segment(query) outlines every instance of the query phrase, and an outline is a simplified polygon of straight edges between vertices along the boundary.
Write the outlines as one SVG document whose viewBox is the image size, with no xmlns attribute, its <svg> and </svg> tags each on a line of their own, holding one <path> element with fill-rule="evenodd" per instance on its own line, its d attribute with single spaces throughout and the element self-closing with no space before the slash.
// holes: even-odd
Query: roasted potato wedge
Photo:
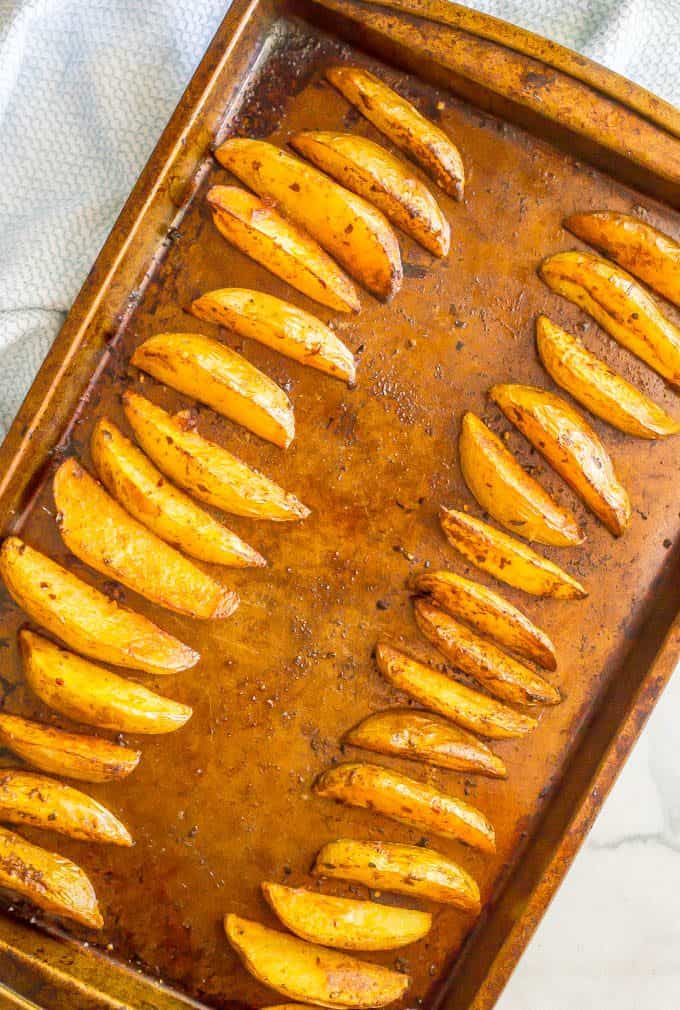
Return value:
<svg viewBox="0 0 680 1010">
<path fill-rule="evenodd" d="M 550 670 L 555 670 L 557 665 L 555 649 L 549 637 L 521 612 L 498 594 L 480 584 L 448 571 L 424 571 L 413 578 L 411 584 L 416 593 L 426 595 L 439 607 L 470 626 L 484 637 L 489 638 L 518 655 L 525 657 Z"/>
<path fill-rule="evenodd" d="M 376 660 L 379 670 L 394 687 L 408 694 L 428 708 L 438 712 L 462 727 L 492 739 L 504 739 L 522 736 L 537 726 L 536 720 L 474 690 L 431 667 L 384 643 L 380 643 L 376 650 Z"/>
<path fill-rule="evenodd" d="M 560 397 L 545 390 L 534 387 L 515 384 L 500 384 L 492 387 L 489 395 L 508 418 L 546 459 L 555 470 L 615 536 L 621 536 L 631 520 L 631 506 L 627 493 L 618 480 L 611 459 L 596 433 L 579 413 Z"/>
<path fill-rule="evenodd" d="M 483 639 L 445 612 L 434 607 L 423 599 L 415 599 L 414 604 L 416 622 L 424 635 L 457 669 L 472 677 L 491 693 L 502 700 L 523 705 L 556 704 L 561 700 L 559 692 L 539 674 L 505 653 L 492 643 Z"/>
<path fill-rule="evenodd" d="M 217 412 L 281 448 L 287 448 L 293 440 L 295 431 L 293 408 L 288 396 L 279 386 L 242 356 L 225 345 L 201 334 L 185 333 L 162 333 L 151 338 L 138 347 L 132 356 L 132 364 L 169 386 L 211 407 Z"/>
<path fill-rule="evenodd" d="M 374 902 L 326 895 L 304 888 L 293 888 L 274 883 L 264 882 L 262 886 L 264 897 L 283 924 L 302 939 L 328 947 L 364 951 L 391 950 L 416 942 L 427 934 L 431 928 L 432 918 L 428 912 L 388 906 Z"/>
<path fill-rule="evenodd" d="M 207 200 L 212 210 L 214 224 L 223 237 L 245 254 L 310 298 L 336 311 L 345 312 L 359 312 L 360 304 L 355 288 L 349 278 L 312 238 L 289 222 L 268 203 L 236 186 L 212 186 L 207 195 Z"/>
<path fill-rule="evenodd" d="M 228 512 L 247 517 L 275 521 L 293 521 L 305 518 L 311 513 L 295 496 L 287 492 L 220 446 L 204 438 L 179 416 L 174 417 L 141 396 L 127 390 L 123 398 L 126 415 L 140 445 L 164 474 L 202 501 Z"/>
<path fill-rule="evenodd" d="M 467 803 L 432 787 L 387 768 L 369 763 L 348 762 L 334 766 L 322 774 L 313 785 L 316 795 L 340 801 L 348 805 L 371 810 L 405 824 L 449 838 L 459 840 L 490 854 L 495 851 L 495 836 L 493 827 L 479 810 Z"/>
<path fill-rule="evenodd" d="M 499 438 L 474 413 L 466 412 L 462 420 L 459 447 L 461 469 L 467 486 L 482 508 L 506 528 L 528 540 L 555 546 L 572 546 L 580 544 L 584 538 L 572 513 L 554 501 L 538 482 L 526 472 Z"/>
<path fill-rule="evenodd" d="M 614 264 L 590 253 L 573 251 L 557 254 L 545 260 L 540 266 L 540 275 L 550 288 L 585 310 L 604 329 L 622 345 L 645 362 L 675 387 L 680 387 L 680 330 L 673 322 L 663 315 L 652 298 L 630 275 Z"/>
<path fill-rule="evenodd" d="M 476 882 L 458 865 L 434 851 L 423 847 L 397 843 L 341 839 L 325 845 L 318 854 L 313 870 L 314 875 L 356 882 L 374 890 L 383 890 L 452 905 L 464 911 L 476 914 L 480 912 L 480 895 Z"/>
<path fill-rule="evenodd" d="M 675 304 L 680 307 L 680 245 L 674 239 L 637 217 L 614 211 L 573 214 L 563 224 L 579 238 L 603 252 L 625 269 Z"/>
<path fill-rule="evenodd" d="M 75 721 L 118 732 L 146 734 L 160 734 L 180 729 L 192 715 L 192 709 L 187 705 L 168 699 L 59 647 L 47 639 L 23 629 L 19 635 L 26 679 L 33 692 L 48 706 Z"/>
<path fill-rule="evenodd" d="M 137 767 L 142 752 L 100 738 L 72 733 L 17 716 L 2 712 L 0 716 L 0 745 L 40 770 L 88 782 L 96 783 L 124 779 Z"/>
<path fill-rule="evenodd" d="M 428 188 L 415 176 L 409 167 L 381 146 L 366 138 L 353 134 L 324 131 L 305 131 L 291 136 L 290 143 L 297 151 L 348 189 L 364 198 L 381 210 L 390 221 L 412 237 L 435 256 L 443 257 L 448 254 L 450 246 L 450 225 Z"/>
<path fill-rule="evenodd" d="M 101 929 L 103 922 L 94 890 L 86 874 L 75 864 L 66 858 L 30 843 L 14 832 L 0 827 L 0 887 L 31 903 L 46 912 L 94 929 Z"/>
<path fill-rule="evenodd" d="M 491 574 L 500 581 L 533 595 L 563 599 L 581 599 L 588 595 L 586 589 L 574 578 L 558 566 L 516 539 L 465 513 L 441 506 L 440 521 L 444 532 L 451 546 L 476 567 Z"/>
<path fill-rule="evenodd" d="M 539 316 L 537 323 L 537 347 L 542 363 L 554 381 L 592 413 L 627 434 L 648 439 L 656 439 L 680 433 L 680 423 L 669 416 L 665 411 L 589 351 L 579 339 L 555 324 L 545 316 Z"/>
<path fill-rule="evenodd" d="M 140 615 L 128 610 L 15 537 L 9 537 L 0 550 L 0 574 L 14 600 L 34 620 L 75 650 L 95 659 L 157 675 L 174 673 L 191 668 L 199 660 L 199 655 Z"/>
<path fill-rule="evenodd" d="M 339 185 L 322 172 L 270 143 L 244 138 L 232 138 L 223 143 L 215 152 L 220 163 L 263 199 L 273 200 L 288 218 L 303 228 L 357 280 L 378 298 L 386 300 L 398 291 L 402 282 L 402 263 L 397 238 L 385 216 L 361 197 Z"/>
<path fill-rule="evenodd" d="M 420 164 L 442 189 L 457 200 L 462 200 L 464 193 L 465 174 L 462 160 L 459 150 L 445 132 L 423 116 L 414 106 L 379 79 L 364 69 L 350 66 L 338 66 L 326 70 L 326 77 L 375 127 L 415 161 Z"/>
<path fill-rule="evenodd" d="M 155 603 L 177 612 L 204 619 L 221 619 L 230 616 L 238 605 L 238 596 L 224 587 L 130 516 L 76 460 L 72 458 L 62 463 L 54 476 L 53 489 L 57 511 L 57 524 L 63 540 L 72 553 L 94 569 L 114 579 Z"/>
<path fill-rule="evenodd" d="M 207 293 L 192 302 L 191 311 L 198 318 L 227 328 L 246 338 L 254 340 L 304 365 L 309 366 L 353 385 L 356 377 L 356 368 L 353 354 L 331 329 L 314 316 L 290 303 L 266 293 L 241 288 L 225 288 Z"/>
<path fill-rule="evenodd" d="M 341 1010 L 346 1007 L 365 1008 L 381 1007 L 398 999 L 406 992 L 409 984 L 408 976 L 378 965 L 355 959 L 349 955 L 304 941 L 287 933 L 276 931 L 255 922 L 231 914 L 226 916 L 224 925 L 228 940 L 247 968 L 259 981 L 293 1000 Z"/>
<path fill-rule="evenodd" d="M 4 768 L 0 773 L 0 821 L 50 830 L 79 840 L 108 843 L 128 847 L 133 844 L 130 834 L 118 819 L 106 808 L 82 792 L 55 779 L 29 772 Z"/>
<path fill-rule="evenodd" d="M 453 770 L 482 774 L 497 778 L 505 778 L 507 773 L 504 763 L 478 738 L 448 721 L 428 713 L 411 709 L 401 709 L 381 712 L 370 715 L 345 735 L 345 742 L 356 747 L 383 754 L 394 755 Z"/>
</svg>

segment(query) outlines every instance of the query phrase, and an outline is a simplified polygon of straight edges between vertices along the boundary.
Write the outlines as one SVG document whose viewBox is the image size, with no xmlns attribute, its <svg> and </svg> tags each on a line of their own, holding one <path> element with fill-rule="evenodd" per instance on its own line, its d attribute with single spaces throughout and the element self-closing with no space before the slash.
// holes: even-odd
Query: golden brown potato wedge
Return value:
<svg viewBox="0 0 680 1010">
<path fill-rule="evenodd" d="M 354 134 L 325 131 L 305 131 L 291 136 L 290 143 L 297 151 L 348 189 L 363 197 L 382 211 L 387 218 L 436 256 L 443 257 L 448 254 L 450 246 L 450 225 L 428 188 L 414 175 L 410 168 L 384 148 L 368 139 Z"/>
<path fill-rule="evenodd" d="M 303 228 L 357 280 L 377 297 L 386 300 L 399 290 L 402 282 L 402 263 L 397 238 L 384 215 L 360 197 L 341 186 L 320 171 L 283 150 L 265 141 L 242 138 L 232 138 L 223 143 L 215 152 L 220 163 L 263 199 L 270 200 L 291 220 Z"/>
<path fill-rule="evenodd" d="M 101 573 L 115 579 L 146 598 L 173 611 L 204 619 L 221 619 L 230 616 L 238 605 L 238 596 L 224 587 L 130 516 L 74 458 L 62 462 L 54 477 L 53 488 L 57 511 L 57 524 L 64 542 L 74 555 Z"/>
<path fill-rule="evenodd" d="M 674 239 L 637 217 L 614 211 L 603 211 L 571 215 L 563 224 L 581 239 L 599 250 L 675 304 L 680 307 L 680 245 Z"/>
<path fill-rule="evenodd" d="M 275 521 L 293 521 L 306 518 L 311 512 L 298 499 L 218 445 L 202 437 L 191 424 L 180 416 L 173 417 L 156 405 L 131 391 L 126 391 L 123 398 L 126 415 L 140 445 L 164 474 L 202 501 L 228 512 L 247 517 Z"/>
<path fill-rule="evenodd" d="M 543 389 L 517 384 L 498 384 L 491 388 L 489 395 L 508 418 L 546 459 L 555 470 L 615 536 L 621 536 L 631 521 L 631 506 L 627 493 L 618 480 L 611 460 L 599 437 L 582 416 L 563 399 Z"/>
<path fill-rule="evenodd" d="M 612 337 L 665 378 L 672 385 L 680 388 L 680 330 L 673 322 L 663 315 L 651 297 L 630 275 L 614 264 L 590 253 L 571 251 L 557 254 L 545 260 L 540 266 L 540 274 L 551 289 L 578 305 L 594 318 Z"/>
<path fill-rule="evenodd" d="M 318 854 L 313 870 L 314 875 L 356 882 L 374 890 L 382 890 L 452 905 L 464 911 L 476 914 L 480 912 L 480 895 L 476 882 L 461 867 L 433 850 L 417 846 L 397 843 L 341 839 L 325 845 Z"/>
<path fill-rule="evenodd" d="M 87 876 L 78 866 L 66 858 L 30 843 L 16 833 L 0 827 L 0 887 L 30 902 L 47 913 L 99 930 L 103 924 L 94 890 Z"/>
<path fill-rule="evenodd" d="M 193 557 L 206 562 L 234 567 L 258 567 L 266 565 L 265 559 L 235 534 L 198 505 L 188 496 L 168 482 L 144 454 L 106 417 L 97 422 L 91 440 L 91 454 L 100 479 L 113 497 L 136 519 L 162 539 Z"/>
<path fill-rule="evenodd" d="M 479 810 L 467 803 L 432 787 L 387 768 L 369 763 L 348 762 L 334 766 L 322 774 L 313 785 L 316 795 L 340 801 L 348 805 L 371 810 L 405 824 L 449 838 L 459 840 L 490 854 L 495 851 L 495 836 L 493 827 Z"/>
<path fill-rule="evenodd" d="M 505 527 L 529 540 L 555 546 L 572 546 L 580 544 L 584 538 L 572 513 L 554 501 L 538 482 L 525 471 L 499 438 L 474 413 L 466 412 L 462 420 L 459 449 L 462 473 L 469 489 L 483 509 Z"/>
<path fill-rule="evenodd" d="M 207 195 L 207 200 L 212 210 L 214 223 L 221 235 L 245 254 L 310 298 L 336 311 L 345 312 L 359 312 L 360 304 L 355 288 L 349 278 L 312 238 L 289 222 L 268 203 L 236 186 L 212 186 Z"/>
<path fill-rule="evenodd" d="M 669 416 L 665 411 L 589 351 L 578 338 L 564 330 L 542 315 L 537 319 L 537 347 L 542 363 L 555 382 L 569 393 L 592 413 L 625 433 L 643 438 L 655 439 L 680 433 L 680 423 Z"/>
<path fill-rule="evenodd" d="M 14 600 L 34 620 L 75 650 L 95 659 L 157 675 L 174 673 L 191 668 L 200 658 L 196 652 L 163 631 L 144 617 L 124 608 L 15 536 L 4 541 L 0 554 L 0 574 Z"/>
<path fill-rule="evenodd" d="M 314 316 L 290 303 L 263 292 L 238 288 L 226 288 L 206 293 L 191 304 L 191 312 L 200 319 L 228 328 L 242 336 L 256 341 L 298 362 L 345 381 L 352 386 L 355 382 L 356 370 L 353 354 L 331 329 Z"/>
<path fill-rule="evenodd" d="M 381 1007 L 401 997 L 409 986 L 409 977 L 380 965 L 358 960 L 346 954 L 304 941 L 287 933 L 273 930 L 258 923 L 230 914 L 225 917 L 225 930 L 228 939 L 248 970 L 261 982 L 293 1000 L 341 1010 L 346 1007 L 365 1008 Z"/>
<path fill-rule="evenodd" d="M 19 635 L 26 679 L 33 692 L 48 706 L 73 720 L 101 728 L 125 733 L 160 734 L 173 731 L 182 727 L 192 715 L 192 709 L 187 705 L 168 699 L 59 647 L 50 641 L 27 630 L 22 630 Z"/>
<path fill-rule="evenodd" d="M 491 574 L 500 581 L 536 596 L 545 596 L 562 599 L 580 599 L 589 595 L 580 583 L 565 571 L 516 539 L 465 513 L 441 506 L 440 521 L 444 532 L 450 544 L 471 563 L 478 568 Z"/>
<path fill-rule="evenodd" d="M 431 667 L 384 643 L 380 643 L 376 650 L 376 660 L 379 670 L 392 685 L 426 706 L 467 729 L 492 739 L 504 739 L 522 736 L 537 726 L 536 720 L 474 690 Z"/>
<path fill-rule="evenodd" d="M 427 934 L 431 927 L 433 917 L 427 912 L 384 905 L 375 902 L 326 895 L 304 888 L 293 888 L 274 883 L 264 882 L 262 888 L 266 900 L 284 925 L 302 939 L 328 947 L 352 950 L 370 951 L 395 949 L 416 942 Z"/>
<path fill-rule="evenodd" d="M 111 812 L 90 797 L 76 789 L 55 779 L 29 772 L 3 768 L 0 772 L 0 821 L 50 830 L 79 840 L 108 843 L 128 847 L 134 843 L 129 832 Z"/>
<path fill-rule="evenodd" d="M 492 643 L 483 639 L 445 612 L 434 607 L 423 599 L 415 599 L 414 604 L 416 623 L 425 636 L 455 667 L 476 680 L 491 693 L 506 701 L 523 705 L 556 704 L 561 700 L 559 692 L 539 674 L 505 653 Z"/>
<path fill-rule="evenodd" d="M 0 745 L 40 770 L 88 782 L 96 783 L 124 779 L 137 767 L 142 752 L 100 738 L 76 734 L 3 712 L 0 716 Z"/>
<path fill-rule="evenodd" d="M 201 334 L 187 333 L 162 333 L 151 338 L 138 347 L 132 356 L 132 364 L 173 388 L 212 408 L 219 413 L 263 438 L 282 448 L 287 448 L 293 440 L 295 431 L 293 408 L 288 396 L 279 386 L 242 356 L 225 345 Z"/>
<path fill-rule="evenodd" d="M 460 201 L 463 197 L 465 177 L 462 159 L 458 149 L 446 133 L 422 115 L 414 106 L 379 79 L 364 69 L 350 66 L 338 66 L 326 70 L 327 78 L 375 127 L 415 161 L 420 164 L 445 192 Z"/>
</svg>

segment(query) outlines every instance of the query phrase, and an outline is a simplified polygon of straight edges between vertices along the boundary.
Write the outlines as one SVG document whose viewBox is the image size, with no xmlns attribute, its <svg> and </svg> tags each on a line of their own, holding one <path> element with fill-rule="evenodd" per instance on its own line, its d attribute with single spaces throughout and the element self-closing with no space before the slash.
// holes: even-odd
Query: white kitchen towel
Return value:
<svg viewBox="0 0 680 1010">
<path fill-rule="evenodd" d="M 162 129 L 227 8 L 229 0 L 0 0 L 0 439 L 4 435 L 83 280 Z M 475 6 L 578 49 L 680 105 L 680 0 L 592 0 L 568 5 L 562 0 L 481 0 Z"/>
</svg>

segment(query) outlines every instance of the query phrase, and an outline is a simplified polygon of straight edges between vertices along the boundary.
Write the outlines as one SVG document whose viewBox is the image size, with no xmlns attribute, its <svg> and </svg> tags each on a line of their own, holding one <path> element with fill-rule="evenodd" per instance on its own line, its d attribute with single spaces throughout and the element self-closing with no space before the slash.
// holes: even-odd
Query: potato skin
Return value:
<svg viewBox="0 0 680 1010">
<path fill-rule="evenodd" d="M 348 805 L 371 810 L 406 824 L 447 838 L 460 840 L 487 853 L 495 853 L 495 834 L 492 826 L 479 810 L 467 803 L 425 784 L 382 766 L 357 762 L 346 762 L 330 768 L 315 781 L 314 790 L 317 795 L 337 800 Z"/>
<path fill-rule="evenodd" d="M 152 734 L 171 732 L 182 727 L 193 714 L 189 706 L 166 698 L 61 648 L 45 638 L 27 630 L 21 630 L 19 637 L 26 680 L 35 694 L 48 706 L 75 721 L 118 732 Z"/>
<path fill-rule="evenodd" d="M 409 986 L 409 977 L 376 964 L 355 959 L 349 955 L 301 940 L 289 934 L 273 930 L 258 923 L 230 914 L 225 917 L 224 925 L 228 940 L 247 968 L 258 980 L 293 1000 L 341 1010 L 346 1007 L 367 1008 L 380 1007 L 401 997 Z"/>
<path fill-rule="evenodd" d="M 347 66 L 339 66 L 327 69 L 326 77 L 374 126 L 414 160 L 420 164 L 442 189 L 457 200 L 462 200 L 464 194 L 465 172 L 459 150 L 444 131 L 427 119 L 410 103 L 378 78 L 362 68 Z"/>
<path fill-rule="evenodd" d="M 452 905 L 460 910 L 477 915 L 480 910 L 480 894 L 477 884 L 469 874 L 455 863 L 431 849 L 397 843 L 341 839 L 325 845 L 318 853 L 313 870 L 313 875 L 353 881 L 374 890 L 383 890 Z"/>
<path fill-rule="evenodd" d="M 470 626 L 484 637 L 489 638 L 501 646 L 516 654 L 528 659 L 549 670 L 556 670 L 557 663 L 554 645 L 546 634 L 531 622 L 529 618 L 498 594 L 480 584 L 448 571 L 423 571 L 412 579 L 412 586 L 416 593 L 427 595 L 437 606 Z"/>
<path fill-rule="evenodd" d="M 545 316 L 539 316 L 537 323 L 537 347 L 541 361 L 553 380 L 593 414 L 627 434 L 648 439 L 656 439 L 680 433 L 680 423 L 671 418 L 665 411 L 589 351 L 579 339 L 555 324 Z"/>
<path fill-rule="evenodd" d="M 621 536 L 631 521 L 631 506 L 626 492 L 618 480 L 610 458 L 600 439 L 584 418 L 563 399 L 545 390 L 516 384 L 500 384 L 492 387 L 489 394 L 506 416 L 544 457 L 610 531 L 615 536 Z"/>
<path fill-rule="evenodd" d="M 16 833 L 0 827 L 0 887 L 21 897 L 48 913 L 98 930 L 104 925 L 92 885 L 85 873 L 75 864 L 66 858 L 30 843 Z"/>
<path fill-rule="evenodd" d="M 353 134 L 324 131 L 304 131 L 290 137 L 290 144 L 301 154 L 344 186 L 376 206 L 390 221 L 412 237 L 435 256 L 446 257 L 450 247 L 450 225 L 431 193 L 406 165 L 381 146 L 366 138 Z"/>
<path fill-rule="evenodd" d="M 467 486 L 482 508 L 510 531 L 529 540 L 555 546 L 574 546 L 582 543 L 584 538 L 573 515 L 553 500 L 540 484 L 524 470 L 498 437 L 474 413 L 466 412 L 463 416 L 459 441 L 459 451 L 462 472 Z"/>
<path fill-rule="evenodd" d="M 213 222 L 222 236 L 242 252 L 310 298 L 336 311 L 345 312 L 359 312 L 360 304 L 356 291 L 351 281 L 338 266 L 311 237 L 286 220 L 278 211 L 252 194 L 237 187 L 220 185 L 212 187 L 206 196 L 213 213 Z"/>
<path fill-rule="evenodd" d="M 304 229 L 358 281 L 381 300 L 388 300 L 399 290 L 403 277 L 401 259 L 397 238 L 384 215 L 360 197 L 346 189 L 315 168 L 268 142 L 243 138 L 231 138 L 214 151 L 220 163 L 263 199 L 273 200 L 288 218 Z"/>
<path fill-rule="evenodd" d="M 388 906 L 374 902 L 326 895 L 304 888 L 292 888 L 264 881 L 261 886 L 265 899 L 284 925 L 302 939 L 328 947 L 350 950 L 393 950 L 415 942 L 428 934 L 433 919 L 429 913 L 415 910 Z"/>
<path fill-rule="evenodd" d="M 440 521 L 444 532 L 450 544 L 471 563 L 478 568 L 491 574 L 498 580 L 532 595 L 562 599 L 584 599 L 588 594 L 584 587 L 564 570 L 516 539 L 465 513 L 441 506 Z"/>
<path fill-rule="evenodd" d="M 550 288 L 578 305 L 594 318 L 596 322 L 624 347 L 637 356 L 674 386 L 680 389 L 680 329 L 662 314 L 654 301 L 632 276 L 616 265 L 589 252 L 562 252 L 546 259 L 540 266 L 540 275 Z"/>
<path fill-rule="evenodd" d="M 199 655 L 140 615 L 122 607 L 16 537 L 9 537 L 0 550 L 0 574 L 14 600 L 34 620 L 75 650 L 94 659 L 157 675 L 175 673 L 191 668 L 199 660 Z"/>
</svg>

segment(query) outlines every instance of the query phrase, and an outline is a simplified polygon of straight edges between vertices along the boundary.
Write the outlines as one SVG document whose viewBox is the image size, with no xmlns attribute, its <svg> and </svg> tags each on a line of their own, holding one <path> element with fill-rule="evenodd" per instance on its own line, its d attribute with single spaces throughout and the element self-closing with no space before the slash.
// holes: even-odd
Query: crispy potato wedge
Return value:
<svg viewBox="0 0 680 1010">
<path fill-rule="evenodd" d="M 408 976 L 378 965 L 358 960 L 345 953 L 340 953 L 239 917 L 233 914 L 225 916 L 225 929 L 228 940 L 247 968 L 259 981 L 293 1000 L 341 1010 L 346 1007 L 370 1008 L 383 1006 L 401 997 L 407 990 L 409 983 Z"/>
<path fill-rule="evenodd" d="M 230 616 L 238 605 L 238 596 L 224 587 L 130 516 L 76 460 L 72 458 L 62 463 L 54 476 L 53 489 L 57 511 L 57 524 L 63 540 L 72 553 L 94 569 L 114 579 L 155 603 L 177 612 L 204 619 L 221 619 Z"/>
<path fill-rule="evenodd" d="M 82 792 L 55 779 L 29 772 L 4 768 L 0 773 L 0 821 L 50 830 L 79 840 L 108 843 L 128 847 L 133 844 L 130 834 L 118 819 L 106 808 Z"/>
<path fill-rule="evenodd" d="M 356 377 L 356 368 L 353 354 L 331 329 L 314 316 L 290 303 L 266 293 L 241 288 L 225 288 L 207 293 L 192 302 L 191 311 L 198 318 L 227 328 L 248 339 L 252 339 L 304 365 L 309 366 L 353 385 Z"/>
<path fill-rule="evenodd" d="M 144 617 L 124 608 L 47 557 L 30 547 L 18 538 L 10 537 L 4 542 L 0 552 L 0 574 L 14 600 L 34 620 L 75 650 L 95 659 L 157 675 L 175 673 L 193 667 L 200 657 L 196 652 L 163 631 Z"/>
<path fill-rule="evenodd" d="M 375 902 L 326 895 L 304 888 L 293 888 L 274 883 L 264 882 L 261 887 L 266 900 L 284 925 L 302 939 L 328 947 L 364 951 L 391 950 L 416 942 L 428 933 L 432 924 L 432 916 L 427 912 L 383 905 Z"/>
<path fill-rule="evenodd" d="M 174 417 L 141 396 L 127 390 L 123 398 L 126 415 L 140 445 L 164 474 L 202 501 L 228 512 L 247 517 L 275 521 L 294 521 L 306 518 L 311 512 L 298 499 L 218 445 L 204 438 L 179 416 Z"/>
<path fill-rule="evenodd" d="M 99 930 L 104 925 L 92 885 L 85 873 L 75 864 L 66 858 L 30 843 L 14 832 L 0 827 L 0 887 L 30 902 L 47 913 Z"/>
<path fill-rule="evenodd" d="M 0 716 L 0 745 L 40 770 L 84 781 L 95 783 L 124 779 L 137 767 L 142 752 L 97 737 L 75 734 L 14 715 L 2 712 Z"/>
<path fill-rule="evenodd" d="M 614 211 L 573 214 L 563 224 L 577 236 L 602 252 L 676 305 L 680 307 L 680 245 L 674 239 L 637 217 Z"/>
<path fill-rule="evenodd" d="M 665 411 L 589 351 L 580 340 L 542 315 L 537 320 L 537 347 L 542 363 L 554 381 L 592 413 L 625 433 L 646 439 L 656 439 L 680 433 L 680 423 L 669 416 Z"/>
<path fill-rule="evenodd" d="M 359 196 L 346 189 L 315 168 L 268 142 L 243 138 L 232 138 L 223 143 L 215 152 L 220 163 L 263 199 L 273 200 L 288 218 L 303 228 L 357 280 L 380 299 L 387 300 L 400 289 L 403 275 L 398 241 L 389 223 L 382 213 Z"/>
<path fill-rule="evenodd" d="M 289 222 L 270 205 L 236 186 L 212 186 L 207 195 L 207 200 L 212 210 L 214 224 L 222 236 L 246 255 L 310 298 L 336 311 L 345 312 L 359 312 L 360 302 L 352 282 L 315 240 Z"/>
<path fill-rule="evenodd" d="M 499 438 L 473 413 L 467 412 L 463 415 L 459 444 L 461 468 L 467 486 L 482 508 L 509 530 L 530 540 L 553 546 L 573 546 L 582 543 L 584 538 L 572 513 L 554 501 L 538 482 L 526 472 Z"/>
<path fill-rule="evenodd" d="M 370 715 L 345 735 L 345 742 L 357 747 L 383 754 L 394 755 L 449 769 L 487 775 L 496 778 L 508 777 L 504 762 L 492 752 L 489 747 L 473 735 L 443 719 L 425 712 L 409 709 L 401 709 L 381 712 Z"/>
<path fill-rule="evenodd" d="M 574 578 L 558 566 L 516 539 L 465 513 L 441 506 L 440 521 L 444 532 L 451 546 L 476 567 L 491 574 L 500 581 L 536 596 L 545 596 L 562 599 L 581 599 L 588 595 L 586 589 Z"/>
<path fill-rule="evenodd" d="M 118 732 L 146 734 L 160 734 L 180 729 L 189 719 L 193 712 L 189 706 L 163 697 L 143 687 L 61 648 L 50 641 L 27 630 L 22 630 L 19 635 L 26 679 L 33 692 L 48 706 L 75 721 Z"/>
<path fill-rule="evenodd" d="M 211 407 L 217 412 L 281 448 L 287 448 L 293 440 L 295 432 L 293 408 L 288 396 L 276 383 L 232 349 L 217 341 L 199 334 L 187 333 L 162 333 L 151 338 L 138 347 L 132 356 L 132 364 L 173 388 Z"/>
<path fill-rule="evenodd" d="M 314 875 L 356 882 L 374 890 L 383 890 L 452 905 L 464 911 L 476 914 L 480 912 L 480 896 L 477 884 L 469 874 L 452 861 L 430 849 L 406 844 L 341 839 L 327 844 L 319 851 L 313 870 Z"/>
<path fill-rule="evenodd" d="M 125 510 L 163 540 L 199 560 L 231 567 L 259 567 L 267 565 L 265 559 L 235 534 L 198 505 L 188 496 L 168 482 L 146 456 L 106 417 L 97 422 L 92 436 L 90 448 L 95 466 L 102 483 Z"/>
<path fill-rule="evenodd" d="M 537 726 L 536 720 L 460 683 L 443 673 L 415 659 L 385 643 L 379 643 L 376 649 L 376 660 L 379 670 L 394 687 L 408 694 L 428 708 L 438 712 L 462 727 L 492 739 L 506 739 L 522 736 Z"/>
<path fill-rule="evenodd" d="M 618 266 L 590 253 L 573 251 L 556 254 L 543 261 L 540 268 L 540 275 L 550 288 L 582 308 L 595 319 L 598 324 L 623 346 L 649 365 L 675 387 L 680 387 L 680 329 L 663 315 L 651 297 L 633 278 Z"/>
<path fill-rule="evenodd" d="M 531 622 L 529 618 L 498 594 L 480 584 L 448 571 L 424 571 L 413 578 L 411 584 L 416 593 L 427 595 L 439 607 L 515 654 L 525 657 L 550 670 L 556 670 L 557 663 L 554 645 L 546 634 Z"/>
<path fill-rule="evenodd" d="M 446 133 L 422 115 L 414 106 L 379 79 L 364 69 L 350 66 L 340 66 L 327 69 L 326 77 L 375 127 L 415 161 L 420 164 L 442 189 L 457 200 L 463 200 L 465 175 L 462 159 L 459 150 Z"/>
<path fill-rule="evenodd" d="M 305 131 L 291 136 L 290 143 L 297 151 L 348 189 L 364 198 L 381 210 L 390 221 L 412 237 L 435 256 L 443 257 L 448 254 L 450 246 L 450 226 L 434 197 L 427 188 L 413 173 L 410 168 L 384 148 L 368 139 L 354 134 L 325 131 Z"/>
<path fill-rule="evenodd" d="M 414 601 L 416 623 L 424 635 L 457 669 L 472 677 L 492 694 L 506 701 L 523 705 L 558 704 L 562 698 L 557 689 L 536 672 L 505 653 L 492 643 L 483 639 L 445 612 L 434 607 L 424 599 L 419 598 Z"/>
<path fill-rule="evenodd" d="M 313 785 L 316 795 L 340 801 L 348 805 L 371 810 L 405 824 L 449 838 L 459 840 L 490 854 L 495 851 L 495 836 L 493 827 L 478 809 L 433 787 L 387 768 L 369 763 L 348 762 L 334 766 L 323 773 Z"/>
<path fill-rule="evenodd" d="M 489 395 L 507 417 L 545 458 L 555 470 L 615 536 L 621 536 L 631 521 L 631 506 L 627 493 L 618 480 L 611 459 L 596 433 L 579 413 L 560 397 L 545 390 L 534 387 L 515 384 L 498 384 L 491 388 Z"/>
</svg>

